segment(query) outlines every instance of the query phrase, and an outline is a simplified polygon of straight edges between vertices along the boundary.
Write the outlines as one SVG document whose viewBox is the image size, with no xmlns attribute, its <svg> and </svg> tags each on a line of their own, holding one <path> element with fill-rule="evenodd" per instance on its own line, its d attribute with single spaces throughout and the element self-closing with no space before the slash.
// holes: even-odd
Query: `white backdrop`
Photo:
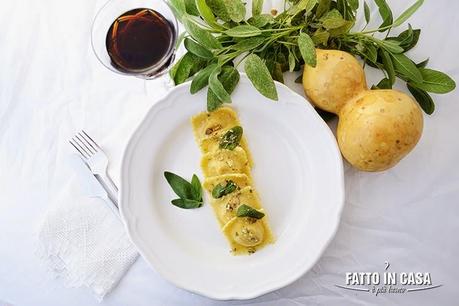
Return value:
<svg viewBox="0 0 459 306">
<path fill-rule="evenodd" d="M 60 280 L 51 279 L 35 254 L 38 229 L 46 211 L 73 173 L 66 162 L 69 152 L 67 140 L 77 129 L 84 128 L 102 143 L 112 161 L 111 173 L 118 181 L 118 166 L 126 139 L 156 98 L 163 92 L 162 81 L 149 81 L 147 85 L 142 80 L 119 76 L 107 70 L 98 63 L 90 48 L 90 30 L 92 19 L 104 1 L 1 1 L 0 42 L 0 304 L 27 305 L 98 305 L 88 288 L 67 289 Z M 457 259 L 459 254 L 459 167 L 457 161 L 459 154 L 459 90 L 448 95 L 435 96 L 436 112 L 425 120 L 424 135 L 415 150 L 396 167 L 383 173 L 365 173 L 346 167 L 346 203 L 338 233 L 320 260 L 311 271 L 292 285 L 254 300 L 225 303 L 276 305 L 370 305 L 374 304 L 455 305 L 459 297 L 459 268 Z M 411 53 L 417 61 L 431 56 L 430 67 L 447 72 L 459 81 L 459 34 L 459 1 L 429 0 L 411 20 L 412 26 L 422 28 L 421 41 Z M 186 292 L 167 283 L 140 258 L 132 267 L 116 289 L 103 300 L 102 305 L 214 305 L 218 302 Z M 431 273 L 434 284 L 444 284 L 440 288 L 420 292 L 376 296 L 337 288 L 334 284 L 344 284 L 344 273 L 355 271 L 383 271 L 385 260 L 390 262 L 392 271 L 419 271 Z M 413 1 L 389 1 L 395 12 L 399 12 Z M 370 73 L 370 81 L 377 81 L 377 75 Z"/>
</svg>

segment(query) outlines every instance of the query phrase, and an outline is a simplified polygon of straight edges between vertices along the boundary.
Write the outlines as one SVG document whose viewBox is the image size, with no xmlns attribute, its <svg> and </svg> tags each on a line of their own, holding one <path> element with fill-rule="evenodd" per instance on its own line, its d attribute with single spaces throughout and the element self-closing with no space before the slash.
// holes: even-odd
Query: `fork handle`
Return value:
<svg viewBox="0 0 459 306">
<path fill-rule="evenodd" d="M 118 202 L 118 189 L 110 177 L 106 174 L 99 174 L 98 177 L 100 182 L 107 193 L 107 194 L 109 198 L 113 203 L 117 210 L 119 209 Z"/>
</svg>

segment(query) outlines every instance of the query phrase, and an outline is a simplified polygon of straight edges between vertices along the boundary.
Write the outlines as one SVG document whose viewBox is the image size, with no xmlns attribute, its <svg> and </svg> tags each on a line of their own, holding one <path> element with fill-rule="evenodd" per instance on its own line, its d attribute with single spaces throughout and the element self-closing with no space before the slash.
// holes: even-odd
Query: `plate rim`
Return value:
<svg viewBox="0 0 459 306">
<path fill-rule="evenodd" d="M 275 81 L 276 88 L 286 90 L 291 94 L 299 97 L 306 102 L 304 106 L 311 108 L 315 117 L 326 130 L 333 143 L 333 147 L 336 152 L 337 163 L 340 168 L 336 170 L 339 175 L 339 190 L 335 191 L 341 193 L 337 197 L 339 200 L 337 213 L 332 216 L 336 219 L 333 223 L 333 228 L 323 246 L 315 256 L 309 265 L 305 265 L 304 269 L 298 269 L 299 272 L 295 273 L 290 277 L 286 278 L 281 282 L 271 283 L 273 285 L 258 290 L 254 290 L 251 294 L 235 294 L 229 293 L 224 295 L 220 294 L 215 294 L 210 290 L 198 290 L 193 288 L 189 288 L 177 282 L 160 267 L 149 260 L 147 255 L 138 247 L 139 241 L 131 225 L 128 221 L 125 205 L 129 196 L 126 190 L 129 185 L 127 181 L 127 165 L 132 156 L 131 149 L 138 137 L 144 125 L 151 113 L 167 101 L 174 92 L 180 90 L 184 87 L 189 87 L 192 81 L 188 81 L 170 89 L 165 95 L 152 104 L 140 121 L 129 138 L 128 142 L 124 149 L 121 162 L 120 181 L 119 204 L 120 215 L 126 231 L 129 238 L 136 248 L 139 253 L 153 270 L 160 274 L 163 279 L 175 286 L 184 290 L 194 293 L 216 300 L 245 300 L 252 299 L 285 287 L 293 283 L 310 271 L 313 266 L 317 263 L 335 236 L 339 227 L 344 207 L 345 197 L 344 170 L 343 160 L 335 136 L 330 128 L 314 109 L 310 101 L 305 97 L 299 94 L 284 84 Z M 241 72 L 240 82 L 250 82 L 245 73 Z M 287 103 L 298 104 L 293 101 Z"/>
</svg>

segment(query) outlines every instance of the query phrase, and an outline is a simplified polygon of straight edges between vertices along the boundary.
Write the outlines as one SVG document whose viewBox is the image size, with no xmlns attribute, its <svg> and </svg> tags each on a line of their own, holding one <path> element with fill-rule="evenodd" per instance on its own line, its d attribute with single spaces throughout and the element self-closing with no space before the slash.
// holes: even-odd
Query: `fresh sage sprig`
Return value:
<svg viewBox="0 0 459 306">
<path fill-rule="evenodd" d="M 220 198 L 233 192 L 238 189 L 238 185 L 234 182 L 232 180 L 228 180 L 224 185 L 222 184 L 218 184 L 213 188 L 212 193 L 212 197 L 216 199 Z"/>
<path fill-rule="evenodd" d="M 264 217 L 265 215 L 263 212 L 259 211 L 249 205 L 243 204 L 239 206 L 236 213 L 237 217 L 248 217 L 256 219 L 260 219 Z"/>
<path fill-rule="evenodd" d="M 173 190 L 179 198 L 171 201 L 172 204 L 178 207 L 185 209 L 189 209 L 201 207 L 203 203 L 202 194 L 202 189 L 201 184 L 199 178 L 194 174 L 192 178 L 191 183 L 179 176 L 171 172 L 165 171 L 164 175 L 167 181 Z"/>
<path fill-rule="evenodd" d="M 284 82 L 283 73 L 287 71 L 299 71 L 304 64 L 314 66 L 316 62 L 315 48 L 337 49 L 349 52 L 362 58 L 365 64 L 381 70 L 385 76 L 381 81 L 371 88 L 385 89 L 392 88 L 397 78 L 406 83 L 408 89 L 426 113 L 431 114 L 434 110 L 433 100 L 429 93 L 443 94 L 455 90 L 455 82 L 446 74 L 426 67 L 428 60 L 416 64 L 406 53 L 417 45 L 421 31 L 409 25 L 406 30 L 395 36 L 391 36 L 391 32 L 405 23 L 423 3 L 423 0 L 417 0 L 400 15 L 396 19 L 386 0 L 373 0 L 377 6 L 381 20 L 380 26 L 375 29 L 367 29 L 371 17 L 368 3 L 363 1 L 363 15 L 367 24 L 359 31 L 353 31 L 359 7 L 359 0 L 285 0 L 285 11 L 273 16 L 269 14 L 262 14 L 263 0 L 252 0 L 252 16 L 245 20 L 246 8 L 243 0 L 168 0 L 187 31 L 182 40 L 187 52 L 169 72 L 176 85 L 192 77 L 191 93 L 195 93 L 207 86 L 207 109 L 212 112 L 224 103 L 231 103 L 231 95 L 239 81 L 238 65 L 243 61 L 246 73 L 255 88 L 263 95 L 275 101 L 278 97 L 274 81 Z"/>
<path fill-rule="evenodd" d="M 240 126 L 235 126 L 227 131 L 222 137 L 219 143 L 219 148 L 221 149 L 234 150 L 239 144 L 241 140 L 243 132 L 243 128 Z"/>
<path fill-rule="evenodd" d="M 455 89 L 455 82 L 443 72 L 425 68 L 429 60 L 417 64 L 405 53 L 415 47 L 419 39 L 421 31 L 420 29 L 415 29 L 409 24 L 408 29 L 402 32 L 397 36 L 389 36 L 392 29 L 401 26 L 423 4 L 424 0 L 418 0 L 401 14 L 397 19 L 393 20 L 393 13 L 385 0 L 375 0 L 381 17 L 383 22 L 377 29 L 346 33 L 336 38 L 333 43 L 339 45 L 341 49 L 360 56 L 368 65 L 382 70 L 385 76 L 378 84 L 372 86 L 372 89 L 392 89 L 397 77 L 405 82 L 408 89 L 424 111 L 425 113 L 430 114 L 434 113 L 435 106 L 432 98 L 428 93 L 446 93 Z M 384 38 L 376 38 L 375 32 L 383 33 Z M 365 13 L 366 23 L 370 21 L 369 13 Z M 365 2 L 365 7 L 369 6 Z"/>
</svg>

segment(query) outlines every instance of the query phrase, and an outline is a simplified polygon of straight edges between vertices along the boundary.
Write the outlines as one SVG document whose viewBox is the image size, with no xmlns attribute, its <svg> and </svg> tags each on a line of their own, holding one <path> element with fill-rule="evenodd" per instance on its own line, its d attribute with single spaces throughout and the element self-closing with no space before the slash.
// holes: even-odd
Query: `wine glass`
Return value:
<svg viewBox="0 0 459 306">
<path fill-rule="evenodd" d="M 178 26 L 177 21 L 168 3 L 162 0 L 110 0 L 100 9 L 95 18 L 92 27 L 91 40 L 93 51 L 100 62 L 108 69 L 119 74 L 133 76 L 144 79 L 154 79 L 168 71 L 173 62 L 175 57 Z M 149 39 L 149 33 L 164 34 L 164 30 L 170 30 L 170 35 L 167 36 L 167 45 L 164 45 L 165 41 L 153 42 Z M 122 41 L 116 41 L 118 35 L 125 35 Z M 138 25 L 149 23 L 146 28 Z M 139 61 L 145 65 L 139 67 Z M 147 58 L 139 58 L 140 54 Z M 154 20 L 160 21 L 155 25 Z M 160 27 L 155 30 L 155 26 Z"/>
</svg>

